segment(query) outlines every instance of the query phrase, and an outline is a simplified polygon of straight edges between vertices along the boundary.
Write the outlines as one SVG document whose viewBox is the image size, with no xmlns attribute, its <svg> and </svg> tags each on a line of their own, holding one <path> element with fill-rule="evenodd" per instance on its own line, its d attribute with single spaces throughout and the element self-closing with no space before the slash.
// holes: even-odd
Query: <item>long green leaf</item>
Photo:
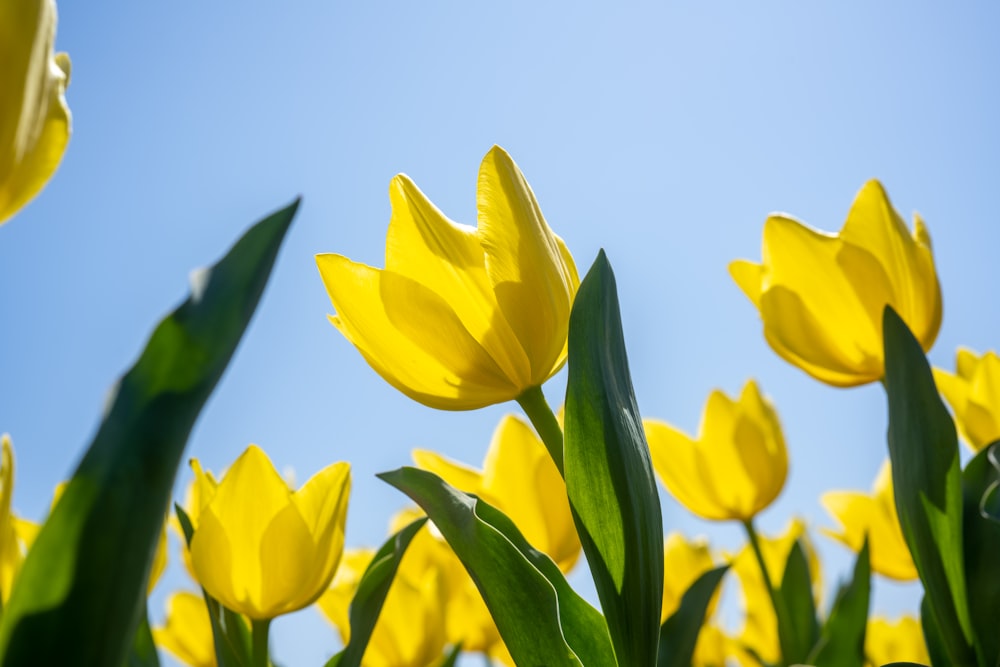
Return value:
<svg viewBox="0 0 1000 667">
<path fill-rule="evenodd" d="M 227 365 L 261 297 L 282 240 L 297 209 L 297 202 L 253 226 L 217 265 L 192 279 L 192 296 L 157 326 L 135 366 L 116 384 L 96 436 L 29 553 L 0 624 L 0 654 L 4 666 L 68 665 L 101 667 L 122 665 L 143 613 L 146 582 L 177 469 L 192 426 Z"/>
<path fill-rule="evenodd" d="M 963 566 L 962 488 L 957 437 L 953 422 L 938 393 L 929 364 L 919 343 L 899 316 L 887 305 L 883 317 L 886 374 L 885 381 L 889 407 L 888 439 L 895 498 L 902 529 L 949 656 L 954 665 L 976 665 Z"/>
<path fill-rule="evenodd" d="M 160 667 L 159 658 L 147 618 L 144 613 L 135 635 L 125 663 L 125 667 Z"/>
<path fill-rule="evenodd" d="M 677 609 L 663 624 L 660 629 L 657 667 L 690 667 L 697 644 L 698 636 L 703 625 L 710 602 L 729 565 L 724 565 L 703 573 L 685 592 Z"/>
<path fill-rule="evenodd" d="M 659 498 L 641 418 L 630 379 L 614 275 L 602 250 L 579 288 L 570 317 L 568 349 L 569 371 L 565 412 L 565 478 L 576 525 L 605 615 L 619 665 L 655 665 L 659 641 L 663 578 L 663 529 Z"/>
<path fill-rule="evenodd" d="M 1000 662 L 1000 525 L 981 514 L 981 504 L 986 490 L 1000 482 L 1000 474 L 991 461 L 1000 447 L 1000 443 L 995 443 L 979 452 L 967 465 L 963 473 L 963 512 L 964 568 L 967 579 L 970 583 L 968 594 L 969 610 L 979 649 L 987 666 L 992 667 Z"/>
<path fill-rule="evenodd" d="M 784 664 L 803 663 L 819 639 L 819 629 L 808 562 L 800 540 L 796 540 L 791 549 L 786 561 L 781 583 L 776 592 L 778 632 Z"/>
<path fill-rule="evenodd" d="M 363 574 L 352 600 L 349 610 L 350 638 L 346 647 L 327 662 L 325 667 L 360 667 L 361 662 L 385 600 L 406 549 L 415 535 L 426 522 L 426 517 L 414 521 L 403 528 L 387 540 L 376 553 Z"/>
<path fill-rule="evenodd" d="M 439 530 L 463 564 L 478 588 L 516 664 L 558 667 L 565 665 L 614 666 L 615 659 L 606 624 L 601 614 L 572 590 L 559 569 L 549 557 L 531 547 L 511 520 L 498 510 L 475 496 L 456 490 L 432 473 L 414 468 L 406 467 L 377 476 L 407 495 L 421 507 Z"/>
<path fill-rule="evenodd" d="M 828 617 L 821 630 L 820 641 L 806 662 L 815 667 L 863 667 L 865 663 L 864 648 L 870 598 L 871 575 L 870 570 L 869 546 L 867 536 L 862 548 L 857 555 L 851 579 L 840 587 Z"/>
<path fill-rule="evenodd" d="M 930 658 L 930 662 L 933 667 L 952 667 L 952 663 L 949 657 L 927 596 L 925 594 L 921 600 L 920 619 L 926 647 Z"/>
</svg>

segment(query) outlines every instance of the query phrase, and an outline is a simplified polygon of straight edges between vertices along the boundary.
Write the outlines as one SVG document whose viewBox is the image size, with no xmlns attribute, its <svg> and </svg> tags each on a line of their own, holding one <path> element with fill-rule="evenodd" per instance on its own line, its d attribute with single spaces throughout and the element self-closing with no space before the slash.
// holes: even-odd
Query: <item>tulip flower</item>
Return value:
<svg viewBox="0 0 1000 667">
<path fill-rule="evenodd" d="M 774 214 L 765 221 L 761 265 L 741 260 L 730 263 L 730 275 L 760 312 L 766 340 L 778 355 L 822 382 L 839 387 L 854 386 L 880 380 L 884 374 L 883 343 L 881 327 L 884 306 L 891 305 L 909 327 L 927 352 L 938 334 L 942 316 L 942 299 L 932 255 L 931 241 L 921 218 L 916 215 L 912 234 L 889 200 L 880 182 L 872 180 L 864 185 L 854 201 L 842 230 L 836 236 L 819 232 L 783 214 Z"/>
<path fill-rule="evenodd" d="M 434 473 L 456 488 L 478 496 L 503 512 L 515 523 L 532 546 L 550 556 L 563 572 L 569 572 L 579 557 L 581 546 L 574 524 L 563 479 L 543 444 L 530 426 L 516 415 L 505 415 L 495 430 L 481 471 L 456 462 L 430 451 L 416 449 L 412 455 L 417 466 Z"/>
<path fill-rule="evenodd" d="M 14 515 L 11 510 L 14 476 L 14 461 L 12 445 L 8 434 L 2 434 L 0 438 L 0 601 L 5 604 L 9 599 L 14 580 L 19 572 L 27 551 L 38 532 L 39 526 Z"/>
<path fill-rule="evenodd" d="M 65 53 L 54 54 L 56 7 L 54 0 L 18 0 L 0 3 L 0 146 L 0 225 L 7 220 L 39 192 L 58 167 L 69 139 L 71 119 L 64 95 L 69 79 L 70 63 Z"/>
<path fill-rule="evenodd" d="M 865 642 L 866 667 L 876 667 L 896 662 L 911 662 L 926 665 L 930 664 L 930 658 L 924 639 L 920 621 L 910 616 L 904 616 L 892 622 L 880 617 L 868 620 Z"/>
<path fill-rule="evenodd" d="M 964 439 L 975 451 L 979 451 L 1000 438 L 1000 358 L 993 350 L 978 356 L 971 350 L 960 347 L 956 356 L 956 374 L 934 368 L 934 377 L 938 388 L 953 410 L 957 427 Z"/>
<path fill-rule="evenodd" d="M 192 564 L 198 581 L 208 593 L 226 607 L 257 621 L 264 621 L 309 606 L 328 588 L 341 556 L 350 483 L 350 472 L 348 463 L 334 463 L 316 474 L 297 491 L 292 491 L 275 469 L 266 454 L 252 444 L 217 483 L 195 458 L 192 462 L 200 502 L 190 547 Z"/>
<path fill-rule="evenodd" d="M 202 595 L 183 591 L 172 594 L 168 599 L 165 625 L 161 627 L 153 627 L 152 632 L 155 643 L 170 653 L 181 662 L 192 667 L 216 667 L 217 663 L 213 636 L 209 612 Z"/>
<path fill-rule="evenodd" d="M 664 542 L 664 574 L 663 601 L 661 610 L 661 624 L 679 608 L 682 596 L 701 575 L 715 567 L 715 563 L 711 554 L 707 540 L 702 538 L 691 541 L 686 540 L 680 533 L 674 532 L 668 535 Z M 707 616 L 711 617 L 716 606 L 721 588 L 717 588 L 710 603 Z"/>
<path fill-rule="evenodd" d="M 842 526 L 841 532 L 824 531 L 856 552 L 860 551 L 867 535 L 872 570 L 884 576 L 901 581 L 916 580 L 918 575 L 901 529 L 894 499 L 890 464 L 887 459 L 877 476 L 870 494 L 851 491 L 834 491 L 823 494 L 820 502 L 826 509 Z"/>
<path fill-rule="evenodd" d="M 777 622 L 771 597 L 767 590 L 759 564 L 750 545 L 746 545 L 732 561 L 732 570 L 738 576 L 743 597 L 744 624 L 735 645 L 748 648 L 757 653 L 766 664 L 776 664 L 782 656 L 777 631 Z M 805 525 L 799 518 L 790 521 L 784 533 L 777 538 L 761 537 L 760 544 L 762 554 L 771 582 L 781 582 L 788 556 L 795 542 L 801 540 L 809 568 L 815 600 L 820 601 L 822 590 L 822 575 L 819 561 L 805 531 Z M 742 666 L 760 665 L 744 650 L 739 650 L 736 656 Z"/>
<path fill-rule="evenodd" d="M 747 521 L 769 505 L 783 489 L 788 467 L 786 447 L 776 412 L 770 402 L 762 396 L 755 382 L 751 380 L 744 387 L 738 400 L 734 401 L 718 390 L 712 392 L 704 409 L 697 439 L 693 439 L 668 424 L 652 419 L 643 420 L 653 465 L 661 480 L 674 497 L 691 512 L 705 519 Z"/>
<path fill-rule="evenodd" d="M 454 410 L 473 409 L 517 398 L 528 390 L 539 387 L 561 367 L 566 360 L 569 313 L 580 281 L 573 260 L 563 241 L 547 226 L 530 187 L 509 154 L 494 146 L 485 157 L 480 168 L 477 191 L 478 229 L 455 223 L 443 215 L 405 174 L 396 176 L 389 187 L 392 212 L 387 238 L 384 271 L 332 254 L 316 255 L 317 265 L 336 313 L 329 319 L 386 381 L 414 400 L 435 408 Z"/>
</svg>

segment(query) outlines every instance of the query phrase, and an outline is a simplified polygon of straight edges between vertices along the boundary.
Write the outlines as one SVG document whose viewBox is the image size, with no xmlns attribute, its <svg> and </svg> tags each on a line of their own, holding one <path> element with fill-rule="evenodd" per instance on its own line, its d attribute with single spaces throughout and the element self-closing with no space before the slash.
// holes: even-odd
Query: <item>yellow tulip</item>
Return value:
<svg viewBox="0 0 1000 667">
<path fill-rule="evenodd" d="M 66 53 L 54 54 L 56 22 L 56 6 L 54 0 L 19 0 L 0 3 L 0 103 L 0 225 L 7 220 L 39 192 L 58 167 L 69 138 L 71 121 L 64 95 L 69 80 L 70 62 Z"/>
<path fill-rule="evenodd" d="M 668 535 L 664 543 L 664 579 L 661 624 L 678 609 L 683 595 L 688 589 L 701 575 L 715 567 L 715 564 L 706 539 L 702 538 L 691 541 L 686 540 L 680 533 L 674 532 Z M 713 597 L 706 616 L 711 618 L 719 596 L 720 586 Z"/>
<path fill-rule="evenodd" d="M 842 526 L 842 532 L 824 531 L 856 552 L 860 551 L 867 533 L 872 570 L 884 576 L 901 581 L 914 580 L 919 577 L 901 529 L 894 499 L 890 464 L 886 459 L 873 485 L 871 494 L 851 491 L 834 491 L 823 494 L 820 502 L 826 509 Z"/>
<path fill-rule="evenodd" d="M 445 625 L 440 590 L 443 583 L 439 573 L 433 569 L 418 571 L 411 567 L 401 567 L 391 585 L 362 660 L 363 667 L 428 667 L 440 658 L 445 648 Z M 318 608 L 337 629 L 344 645 L 350 640 L 349 606 L 363 574 L 375 553 L 372 549 L 355 549 L 345 551 L 343 561 L 329 589 L 318 601 Z M 408 552 L 404 557 L 403 564 L 407 562 Z"/>
<path fill-rule="evenodd" d="M 562 240 L 547 226 L 531 189 L 513 160 L 497 146 L 484 157 L 479 173 L 477 193 L 478 229 L 455 223 L 443 215 L 405 174 L 396 176 L 390 184 L 392 215 L 387 236 L 385 270 L 376 269 L 335 254 L 316 255 L 317 265 L 336 313 L 330 320 L 385 380 L 412 399 L 434 408 L 454 410 L 473 409 L 513 399 L 542 384 L 565 363 L 569 313 L 580 281 L 572 257 Z"/>
<path fill-rule="evenodd" d="M 184 591 L 175 593 L 168 598 L 165 626 L 152 628 L 153 639 L 157 645 L 169 652 L 181 662 L 192 667 L 217 667 L 214 642 L 209 612 L 202 595 Z"/>
<path fill-rule="evenodd" d="M 748 520 L 765 508 L 778 496 L 784 485 L 788 465 L 786 447 L 776 412 L 770 402 L 762 396 L 755 382 L 751 380 L 744 387 L 737 402 L 717 390 L 712 392 L 704 408 L 697 440 L 667 424 L 653 419 L 643 420 L 653 465 L 661 480 L 676 499 L 695 515 L 712 520 Z"/>
<path fill-rule="evenodd" d="M 929 236 L 921 218 L 916 215 L 912 234 L 889 200 L 881 184 L 873 179 L 863 186 L 854 201 L 842 230 L 836 235 L 819 232 L 783 214 L 772 215 L 764 223 L 762 265 L 740 260 L 729 264 L 733 279 L 758 309 L 764 325 L 764 337 L 778 355 L 819 380 L 840 387 L 856 386 L 881 379 L 884 374 L 883 345 L 881 325 L 884 306 L 891 305 L 913 332 L 927 352 L 938 334 L 942 316 L 942 303 Z"/>
<path fill-rule="evenodd" d="M 14 581 L 22 565 L 28 549 L 38 532 L 39 526 L 14 515 L 11 510 L 14 479 L 14 461 L 12 445 L 8 434 L 3 434 L 0 438 L 0 601 L 6 603 L 10 596 Z"/>
<path fill-rule="evenodd" d="M 306 607 L 314 602 L 329 586 L 343 550 L 344 530 L 350 485 L 350 471 L 348 463 L 334 463 L 316 474 L 299 491 L 292 491 L 275 469 L 266 454 L 252 444 L 236 461 L 219 482 L 203 471 L 198 460 L 191 460 L 201 501 L 191 542 L 191 561 L 198 581 L 210 595 L 228 608 L 256 620 L 265 620 Z"/>
<path fill-rule="evenodd" d="M 776 664 L 781 654 L 777 630 L 777 623 L 772 601 L 767 589 L 757 560 L 750 545 L 746 545 L 732 561 L 732 570 L 739 578 L 743 599 L 744 625 L 734 645 L 753 649 L 766 663 Z M 803 521 L 794 518 L 781 536 L 774 538 L 761 536 L 760 547 L 770 578 L 776 585 L 781 582 L 788 556 L 796 540 L 802 539 L 813 586 L 813 593 L 818 607 L 822 590 L 822 574 L 818 557 L 809 540 Z M 735 654 L 741 665 L 760 665 L 743 650 L 737 650 Z"/>
<path fill-rule="evenodd" d="M 505 415 L 495 430 L 481 472 L 427 450 L 415 450 L 412 455 L 418 467 L 433 472 L 456 488 L 476 495 L 502 511 L 515 523 L 532 546 L 550 556 L 563 572 L 568 572 L 578 560 L 581 549 L 567 498 L 565 483 L 542 442 L 528 424 L 515 415 Z"/>
<path fill-rule="evenodd" d="M 867 626 L 865 645 L 867 665 L 878 667 L 890 663 L 907 661 L 925 665 L 930 664 L 930 657 L 926 647 L 920 622 L 913 617 L 904 616 L 893 622 L 880 618 L 870 619 Z"/>
<path fill-rule="evenodd" d="M 708 621 L 700 630 L 692 660 L 692 667 L 724 667 L 728 664 L 727 660 L 732 642 L 717 625 Z"/>
<path fill-rule="evenodd" d="M 959 347 L 956 357 L 956 374 L 934 368 L 934 376 L 938 389 L 951 406 L 959 432 L 974 450 L 978 451 L 1000 438 L 1000 357 L 992 350 L 978 356 L 969 349 Z"/>
</svg>

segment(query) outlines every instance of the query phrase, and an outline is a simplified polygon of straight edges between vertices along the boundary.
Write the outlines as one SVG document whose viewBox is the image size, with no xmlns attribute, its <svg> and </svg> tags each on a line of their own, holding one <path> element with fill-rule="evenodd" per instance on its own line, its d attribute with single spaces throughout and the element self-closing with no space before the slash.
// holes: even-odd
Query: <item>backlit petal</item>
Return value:
<svg viewBox="0 0 1000 667">
<path fill-rule="evenodd" d="M 190 667 L 216 667 L 215 649 L 208 609 L 202 595 L 183 591 L 172 594 L 168 599 L 165 625 L 161 627 L 153 627 L 152 632 L 155 643 L 170 653 L 181 662 Z"/>
</svg>

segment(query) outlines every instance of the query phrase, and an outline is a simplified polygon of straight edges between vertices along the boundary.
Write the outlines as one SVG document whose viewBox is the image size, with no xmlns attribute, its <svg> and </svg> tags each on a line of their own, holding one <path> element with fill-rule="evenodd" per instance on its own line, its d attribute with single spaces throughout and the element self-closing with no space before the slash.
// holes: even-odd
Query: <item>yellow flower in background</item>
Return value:
<svg viewBox="0 0 1000 667">
<path fill-rule="evenodd" d="M 889 200 L 880 182 L 873 180 L 866 183 L 856 197 L 841 232 L 836 235 L 819 232 L 783 214 L 772 215 L 764 222 L 762 264 L 739 260 L 729 264 L 733 279 L 758 309 L 764 325 L 764 337 L 778 355 L 819 380 L 841 388 L 878 381 L 884 374 L 883 345 L 881 326 L 884 305 L 891 305 L 913 332 L 925 351 L 929 350 L 937 335 L 942 319 L 942 302 L 928 233 L 920 217 L 916 215 L 912 234 Z"/>
<path fill-rule="evenodd" d="M 565 363 L 569 314 L 580 279 L 565 243 L 547 226 L 532 191 L 515 163 L 503 149 L 494 146 L 482 161 L 477 186 L 478 228 L 460 225 L 445 217 L 405 174 L 396 176 L 390 184 L 392 215 L 387 236 L 384 271 L 332 254 L 317 254 L 316 261 L 336 314 L 329 318 L 381 376 L 404 394 L 430 407 L 453 410 L 473 409 L 517 398 L 526 390 L 541 385 Z"/>
<path fill-rule="evenodd" d="M 733 401 L 720 391 L 713 391 L 705 406 L 696 440 L 669 425 L 651 418 L 643 421 L 654 468 L 671 494 L 692 513 L 710 520 L 748 520 L 765 508 L 778 496 L 784 485 L 788 465 L 786 447 L 776 412 L 770 402 L 762 396 L 755 382 L 751 380 L 746 383 L 737 401 Z"/>
<path fill-rule="evenodd" d="M 165 626 L 152 628 L 153 639 L 157 645 L 170 653 L 181 662 L 192 667 L 217 667 L 214 642 L 208 609 L 202 595 L 181 590 L 168 597 Z"/>
<path fill-rule="evenodd" d="M 956 357 L 956 370 L 955 375 L 934 367 L 934 377 L 938 388 L 953 410 L 958 430 L 969 445 L 977 452 L 1000 438 L 1000 357 L 992 350 L 978 356 L 969 349 L 959 347 Z"/>
<path fill-rule="evenodd" d="M 757 653 L 765 663 L 774 664 L 779 660 L 781 651 L 777 631 L 777 623 L 771 598 L 764 582 L 760 567 L 751 547 L 748 543 L 732 560 L 732 570 L 738 577 L 743 597 L 744 626 L 733 644 L 735 656 L 741 665 L 758 667 L 760 663 L 738 647 L 746 647 Z M 805 524 L 799 519 L 792 519 L 782 535 L 772 538 L 762 535 L 760 541 L 761 550 L 771 581 L 778 585 L 782 580 L 788 556 L 795 542 L 801 538 L 809 568 L 814 598 L 819 606 L 822 595 L 822 574 L 819 559 L 806 533 Z"/>
<path fill-rule="evenodd" d="M 64 94 L 69 80 L 70 62 L 66 53 L 54 54 L 56 22 L 56 6 L 54 0 L 19 0 L 0 3 L 0 150 L 0 225 L 7 220 L 39 192 L 58 167 L 69 138 L 71 121 Z"/>
<path fill-rule="evenodd" d="M 19 518 L 13 514 L 11 509 L 13 493 L 14 475 L 14 461 L 12 445 L 8 434 L 3 434 L 0 438 L 0 600 L 5 604 L 9 599 L 14 580 L 19 572 L 29 547 L 36 537 L 40 527 L 36 524 Z"/>
<path fill-rule="evenodd" d="M 904 616 L 893 622 L 880 618 L 873 618 L 868 621 L 865 640 L 866 666 L 877 667 L 890 663 L 907 661 L 926 665 L 930 664 L 930 657 L 926 647 L 920 622 L 914 617 Z"/>
<path fill-rule="evenodd" d="M 260 448 L 251 444 L 219 482 L 203 471 L 197 459 L 192 460 L 200 502 L 191 543 L 191 559 L 197 580 L 212 597 L 228 608 L 256 620 L 270 619 L 311 605 L 329 586 L 343 550 L 344 530 L 350 485 L 350 469 L 347 463 L 334 463 L 316 474 L 297 491 L 292 491 Z"/>
<path fill-rule="evenodd" d="M 550 556 L 563 572 L 569 572 L 578 559 L 581 549 L 567 498 L 565 483 L 543 444 L 530 425 L 515 415 L 505 415 L 495 430 L 481 471 L 450 460 L 436 453 L 424 450 L 414 450 L 413 458 L 417 466 L 434 473 L 456 488 L 476 495 L 502 511 L 514 522 L 531 545 Z"/>
<path fill-rule="evenodd" d="M 683 595 L 688 589 L 701 575 L 715 567 L 715 563 L 711 554 L 707 540 L 701 537 L 688 542 L 681 533 L 671 532 L 664 541 L 664 579 L 661 624 L 678 609 Z M 710 618 L 713 614 L 721 589 L 721 585 L 712 598 L 706 616 Z"/>
<path fill-rule="evenodd" d="M 726 636 L 720 627 L 711 622 L 707 622 L 701 627 L 692 659 L 692 667 L 726 667 L 732 639 Z"/>
<path fill-rule="evenodd" d="M 841 532 L 823 531 L 857 552 L 861 549 L 866 534 L 868 534 L 871 565 L 873 571 L 890 578 L 903 581 L 914 580 L 919 577 L 902 532 L 895 504 L 890 463 L 886 460 L 877 476 L 870 494 L 853 491 L 832 491 L 822 495 L 821 504 L 842 526 Z"/>
<path fill-rule="evenodd" d="M 440 573 L 432 568 L 421 572 L 406 566 L 407 553 L 387 595 L 362 660 L 363 667 L 425 667 L 440 659 L 445 649 L 445 622 L 441 588 L 443 583 Z M 371 549 L 353 549 L 345 551 L 343 561 L 330 587 L 317 602 L 320 610 L 337 629 L 342 642 L 346 645 L 350 638 L 349 607 L 364 572 L 376 552 Z"/>
</svg>

